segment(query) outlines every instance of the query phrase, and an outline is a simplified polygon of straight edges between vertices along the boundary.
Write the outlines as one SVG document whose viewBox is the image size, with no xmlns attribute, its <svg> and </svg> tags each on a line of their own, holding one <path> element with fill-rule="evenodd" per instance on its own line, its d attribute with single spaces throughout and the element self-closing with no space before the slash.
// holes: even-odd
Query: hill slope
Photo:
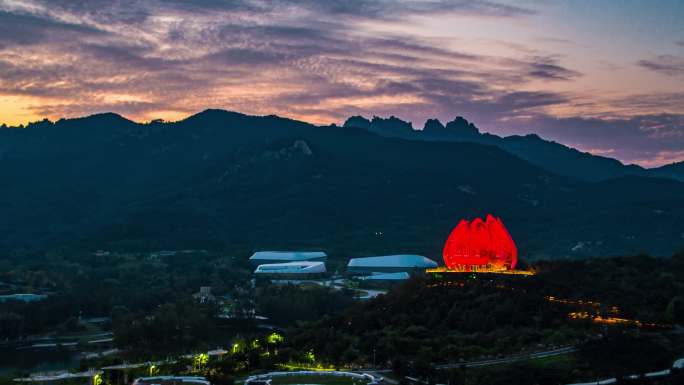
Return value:
<svg viewBox="0 0 684 385">
<path fill-rule="evenodd" d="M 525 258 L 564 257 L 647 252 L 666 255 L 684 245 L 684 183 L 665 179 L 628 177 L 593 184 L 555 175 L 494 146 L 463 142 L 420 141 L 381 137 L 360 128 L 320 127 L 277 117 L 256 117 L 218 110 L 209 110 L 175 123 L 136 124 L 112 114 L 34 125 L 21 129 L 0 129 L 0 179 L 12 182 L 0 192 L 4 220 L 0 224 L 0 244 L 6 249 L 74 244 L 94 249 L 103 248 L 155 249 L 180 247 L 321 248 L 344 256 L 377 253 L 415 252 L 437 257 L 448 233 L 460 218 L 491 213 L 502 216 Z"/>
<path fill-rule="evenodd" d="M 662 166 L 651 170 L 652 172 L 659 176 L 672 178 L 684 181 L 684 161 L 682 162 L 673 163 L 666 165 Z"/>
</svg>

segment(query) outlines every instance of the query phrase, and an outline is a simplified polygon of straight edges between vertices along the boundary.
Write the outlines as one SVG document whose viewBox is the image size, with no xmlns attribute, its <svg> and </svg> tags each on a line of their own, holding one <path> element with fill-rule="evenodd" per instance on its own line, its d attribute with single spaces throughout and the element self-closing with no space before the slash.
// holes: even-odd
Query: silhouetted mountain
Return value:
<svg viewBox="0 0 684 385">
<path fill-rule="evenodd" d="M 551 141 L 545 140 L 534 134 L 522 136 L 511 136 L 500 139 L 498 146 L 534 164 L 559 174 L 590 181 L 595 181 L 629 175 L 646 176 L 650 175 L 642 168 L 635 165 L 625 165 L 615 159 L 594 155 Z"/>
<path fill-rule="evenodd" d="M 157 249 L 185 247 L 322 248 L 344 255 L 415 252 L 437 257 L 448 234 L 461 217 L 482 216 L 490 212 L 503 217 L 525 258 L 585 256 L 648 252 L 667 256 L 684 244 L 684 183 L 666 179 L 630 177 L 591 183 L 555 174 L 496 147 L 476 143 L 385 138 L 360 128 L 321 127 L 273 116 L 257 117 L 219 110 L 208 110 L 178 122 L 137 124 L 111 113 L 0 130 L 0 178 L 7 182 L 0 191 L 0 249 L 75 244 L 89 248 Z M 367 123 L 385 132 L 404 132 L 411 127 L 395 119 L 377 119 Z M 458 120 L 450 126 L 465 135 L 478 133 L 471 124 Z M 443 130 L 437 122 L 432 122 L 428 131 Z"/>
<path fill-rule="evenodd" d="M 444 139 L 463 140 L 465 141 L 479 138 L 481 135 L 478 129 L 472 124 L 462 117 L 459 116 L 445 126 L 440 123 L 438 119 L 431 119 L 426 122 L 422 132 L 423 136 L 428 139 Z"/>
<path fill-rule="evenodd" d="M 549 171 L 559 174 L 590 181 L 596 181 L 628 175 L 649 176 L 661 176 L 681 178 L 681 173 L 652 172 L 635 165 L 625 165 L 614 159 L 585 153 L 552 141 L 545 140 L 534 134 L 523 136 L 517 136 L 502 137 L 487 133 L 480 133 L 477 127 L 460 116 L 445 125 L 434 119 L 428 120 L 422 130 L 407 131 L 405 127 L 411 127 L 410 123 L 402 121 L 394 117 L 386 120 L 393 122 L 392 126 L 403 128 L 393 131 L 368 128 L 362 123 L 367 120 L 362 117 L 358 116 L 345 122 L 345 127 L 353 127 L 366 128 L 373 132 L 390 137 L 400 137 L 408 139 L 440 141 L 472 142 L 496 146 Z M 377 116 L 374 120 L 383 121 Z"/>
<path fill-rule="evenodd" d="M 353 127 L 360 128 L 368 130 L 370 130 L 370 127 L 371 121 L 361 116 L 353 116 L 349 118 L 348 118 L 344 125 L 346 127 Z"/>
<path fill-rule="evenodd" d="M 682 162 L 673 163 L 656 168 L 648 170 L 658 176 L 672 178 L 684 181 L 684 161 Z"/>
<path fill-rule="evenodd" d="M 347 127 L 351 126 L 365 129 L 369 131 L 385 137 L 408 138 L 412 136 L 415 131 L 414 130 L 411 123 L 392 116 L 388 118 L 373 117 L 370 121 L 364 117 L 358 116 L 349 118 L 343 126 Z"/>
<path fill-rule="evenodd" d="M 444 133 L 445 131 L 445 126 L 437 119 L 428 119 L 425 124 L 423 131 L 426 133 L 430 133 L 434 132 L 439 133 Z"/>
</svg>

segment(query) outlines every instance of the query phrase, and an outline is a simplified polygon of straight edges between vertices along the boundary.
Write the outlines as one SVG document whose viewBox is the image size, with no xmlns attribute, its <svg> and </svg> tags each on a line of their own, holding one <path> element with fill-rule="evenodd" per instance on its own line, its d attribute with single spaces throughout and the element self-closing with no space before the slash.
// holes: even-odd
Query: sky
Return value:
<svg viewBox="0 0 684 385">
<path fill-rule="evenodd" d="M 112 111 L 137 121 L 181 119 L 210 107 L 259 115 L 275 114 L 319 124 L 342 123 L 349 115 L 397 116 L 420 128 L 429 117 L 445 122 L 462 115 L 484 131 L 504 135 L 532 133 L 589 152 L 648 167 L 684 161 L 684 1 L 615 1 L 361 0 L 143 0 L 21 0 L 0 0 L 0 122 L 15 125 L 48 118 L 55 119 Z"/>
</svg>

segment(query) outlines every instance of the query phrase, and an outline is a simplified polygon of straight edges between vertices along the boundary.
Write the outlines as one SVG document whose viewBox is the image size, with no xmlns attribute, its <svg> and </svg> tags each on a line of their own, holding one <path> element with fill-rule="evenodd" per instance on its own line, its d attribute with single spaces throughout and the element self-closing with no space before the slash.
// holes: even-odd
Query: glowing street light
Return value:
<svg viewBox="0 0 684 385">
<path fill-rule="evenodd" d="M 232 354 L 236 354 L 240 352 L 242 350 L 241 346 L 239 342 L 236 342 L 232 345 L 231 350 Z"/>
<path fill-rule="evenodd" d="M 98 372 L 98 374 L 95 374 L 92 379 L 92 384 L 95 385 L 101 385 L 103 381 L 101 376 Z"/>
<path fill-rule="evenodd" d="M 305 355 L 305 359 L 311 363 L 315 363 L 315 355 L 313 351 L 314 350 L 309 350 Z"/>
<path fill-rule="evenodd" d="M 272 344 L 280 343 L 284 341 L 284 337 L 278 333 L 276 332 L 272 332 L 267 338 L 267 343 Z"/>
</svg>

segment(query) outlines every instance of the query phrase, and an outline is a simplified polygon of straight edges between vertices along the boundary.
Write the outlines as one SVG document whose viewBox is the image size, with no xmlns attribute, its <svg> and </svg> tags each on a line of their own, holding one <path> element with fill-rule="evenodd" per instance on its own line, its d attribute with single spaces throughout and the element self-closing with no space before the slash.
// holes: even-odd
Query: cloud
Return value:
<svg viewBox="0 0 684 385">
<path fill-rule="evenodd" d="M 490 1 L 456 1 L 452 0 L 442 1 L 406 1 L 400 2 L 388 0 L 332 0 L 323 2 L 313 0 L 285 1 L 281 3 L 294 3 L 302 5 L 322 7 L 321 11 L 329 14 L 372 17 L 377 18 L 390 18 L 406 15 L 445 13 L 499 17 L 515 17 L 535 14 L 533 10 L 511 5 L 503 4 Z"/>
<path fill-rule="evenodd" d="M 684 57 L 669 55 L 660 55 L 654 58 L 641 60 L 637 62 L 638 65 L 649 70 L 654 71 L 669 76 L 684 76 Z"/>
<path fill-rule="evenodd" d="M 98 35 L 102 32 L 90 27 L 79 24 L 75 24 L 28 14 L 17 14 L 4 11 L 0 8 L 0 48 L 8 46 L 35 44 L 51 40 L 56 36 L 60 36 L 64 38 L 72 38 L 76 35 Z"/>
<path fill-rule="evenodd" d="M 367 0 L 329 0 L 325 1 L 311 0 L 278 0 L 266 2 L 250 0 L 224 1 L 190 0 L 174 0 L 165 3 L 191 10 L 221 10 L 255 12 L 269 12 L 293 9 L 301 9 L 308 10 L 313 13 L 328 15 L 337 18 L 342 17 L 380 19 L 393 19 L 408 15 L 432 14 L 437 13 L 451 13 L 465 15 L 473 15 L 495 17 L 511 17 L 526 16 L 536 14 L 534 10 L 518 6 L 483 0 L 441 0 L 423 1 Z"/>
<path fill-rule="evenodd" d="M 647 158 L 640 159 L 636 159 L 635 162 L 645 167 L 649 167 L 649 168 L 662 166 L 674 163 L 681 162 L 684 160 L 684 150 L 661 150 L 663 151 L 658 151 L 654 154 L 650 154 Z"/>
<path fill-rule="evenodd" d="M 49 44 L 41 47 L 45 60 L 24 61 L 25 56 L 36 54 L 18 46 L 3 64 L 8 75 L 2 80 L 3 92 L 39 97 L 65 97 L 75 103 L 112 93 L 133 95 L 148 104 L 114 104 L 127 113 L 140 114 L 144 105 L 156 108 L 168 100 L 167 109 L 177 110 L 192 105 L 202 108 L 203 99 L 188 100 L 190 94 L 201 94 L 229 108 L 258 104 L 278 107 L 275 112 L 287 113 L 337 101 L 343 106 L 353 105 L 353 99 L 398 99 L 395 95 L 403 95 L 415 101 L 443 103 L 437 109 L 445 110 L 475 105 L 474 99 L 488 96 L 491 87 L 511 87 L 533 78 L 565 79 L 575 74 L 549 58 L 537 57 L 513 61 L 503 58 L 474 55 L 445 48 L 428 41 L 401 35 L 364 36 L 350 27 L 350 20 L 394 18 L 400 15 L 449 12 L 490 17 L 528 16 L 532 11 L 487 1 L 351 1 L 293 1 L 267 2 L 247 1 L 217 2 L 211 1 L 126 3 L 127 10 L 118 12 L 115 3 L 94 1 L 76 5 L 71 0 L 29 3 L 18 12 L 22 15 L 32 12 L 42 20 L 50 14 L 55 25 L 64 28 L 82 25 L 82 35 L 59 39 L 60 33 Z M 508 111 L 519 109 L 522 104 L 507 106 L 503 104 L 519 102 L 505 97 L 506 91 L 497 91 L 485 109 Z M 68 105 L 68 101 L 33 111 L 57 113 L 58 107 Z M 49 58 L 64 56 L 63 52 L 71 52 L 70 62 L 55 63 Z M 331 111 L 328 116 L 343 120 L 342 112 Z M 489 63 L 487 71 L 478 67 L 478 62 Z M 76 112 L 77 108 L 64 108 L 64 114 Z M 93 33 L 103 35 L 96 39 L 90 38 Z M 415 114 L 422 113 L 418 105 Z"/>
<path fill-rule="evenodd" d="M 164 105 L 141 101 L 130 101 L 110 102 L 103 99 L 98 99 L 94 100 L 84 100 L 80 103 L 76 104 L 42 104 L 35 107 L 35 110 L 41 114 L 48 116 L 56 114 L 66 114 L 74 116 L 82 116 L 113 111 L 126 111 L 133 114 L 137 112 L 142 112 L 152 110 L 160 110 L 164 109 Z"/>
<path fill-rule="evenodd" d="M 530 69 L 528 72 L 529 75 L 537 78 L 552 80 L 570 80 L 581 75 L 578 71 L 574 71 L 560 66 L 556 61 L 551 58 L 545 57 L 535 57 L 534 60 L 530 64 Z"/>
<path fill-rule="evenodd" d="M 615 98 L 610 101 L 610 106 L 620 111 L 625 111 L 632 115 L 640 115 L 653 114 L 658 112 L 663 113 L 676 113 L 684 111 L 684 92 L 663 92 L 655 94 L 638 94 Z"/>
<path fill-rule="evenodd" d="M 278 114 L 319 123 L 341 122 L 353 114 L 396 115 L 420 125 L 428 116 L 448 120 L 463 114 L 486 131 L 535 132 L 566 143 L 577 143 L 581 148 L 614 149 L 614 155 L 627 160 L 647 159 L 667 150 L 676 155 L 680 125 L 675 113 L 684 107 L 683 94 L 638 95 L 611 101 L 611 108 L 622 111 L 632 110 L 641 115 L 639 122 L 628 119 L 587 119 L 579 117 L 560 121 L 550 116 L 549 108 L 588 103 L 581 95 L 555 91 L 545 85 L 572 82 L 584 74 L 566 65 L 562 56 L 518 45 L 513 54 L 501 54 L 497 50 L 472 52 L 439 39 L 401 32 L 369 29 L 369 25 L 411 24 L 412 16 L 445 14 L 481 18 L 525 18 L 536 13 L 531 9 L 491 1 L 287 0 L 219 0 L 80 1 L 62 0 L 13 2 L 0 0 L 0 94 L 32 99 L 26 107 L 36 115 L 57 118 L 110 110 L 138 120 L 189 114 L 211 106 L 258 114 Z M 642 67 L 678 77 L 681 58 L 664 55 L 637 63 Z M 667 105 L 670 118 L 649 111 L 662 111 Z M 636 144 L 640 140 L 650 143 L 641 151 Z M 629 131 L 624 141 L 614 139 Z"/>
</svg>

